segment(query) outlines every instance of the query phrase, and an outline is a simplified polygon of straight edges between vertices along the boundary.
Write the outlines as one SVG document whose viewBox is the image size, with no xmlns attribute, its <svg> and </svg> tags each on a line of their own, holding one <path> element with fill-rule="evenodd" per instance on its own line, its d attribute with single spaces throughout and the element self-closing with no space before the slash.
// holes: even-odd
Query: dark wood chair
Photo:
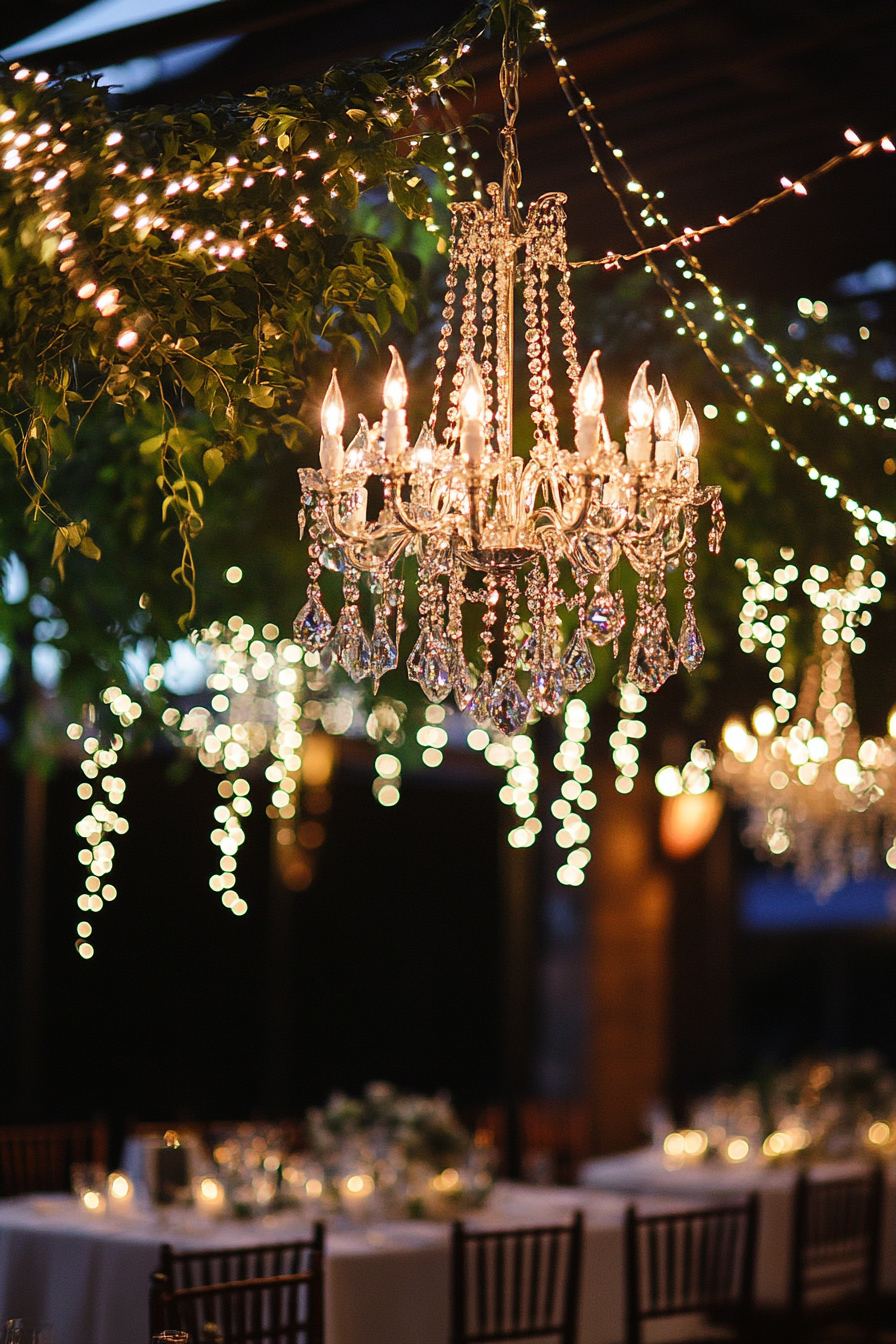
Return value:
<svg viewBox="0 0 896 1344">
<path fill-rule="evenodd" d="M 758 1201 L 754 1194 L 745 1204 L 642 1216 L 632 1206 L 627 1210 L 625 1231 L 627 1323 L 626 1344 L 642 1344 L 644 1321 L 694 1314 L 707 1316 L 716 1324 L 728 1325 L 737 1340 L 748 1340 L 753 1316 L 753 1291 Z"/>
<path fill-rule="evenodd" d="M 454 1223 L 452 1241 L 451 1344 L 489 1344 L 493 1341 L 551 1340 L 556 1344 L 576 1344 L 582 1252 L 583 1220 L 581 1212 L 576 1213 L 571 1224 L 471 1232 L 460 1222 Z"/>
<path fill-rule="evenodd" d="M 879 1166 L 865 1175 L 839 1180 L 813 1180 L 802 1172 L 795 1186 L 790 1295 L 791 1337 L 802 1338 L 817 1324 L 848 1315 L 863 1320 L 868 1340 L 875 1338 L 883 1183 L 883 1172 Z"/>
<path fill-rule="evenodd" d="M 154 1330 L 183 1330 L 197 1344 L 323 1344 L 323 1282 L 320 1252 L 311 1251 L 307 1269 L 298 1273 L 175 1289 L 166 1284 L 162 1275 L 157 1275 L 158 1289 L 157 1301 L 161 1322 Z"/>
<path fill-rule="evenodd" d="M 313 1262 L 317 1263 L 322 1293 L 323 1289 L 324 1223 L 316 1222 L 310 1238 L 293 1241 L 235 1248 L 216 1248 L 176 1253 L 169 1244 L 161 1247 L 159 1268 L 152 1278 L 150 1300 L 150 1322 L 153 1334 L 164 1329 L 168 1320 L 164 1303 L 167 1295 L 229 1283 L 292 1277 L 308 1272 Z"/>
<path fill-rule="evenodd" d="M 0 1196 L 5 1197 L 32 1193 L 67 1191 L 71 1189 L 70 1170 L 73 1163 L 90 1162 L 105 1166 L 108 1159 L 108 1130 L 104 1121 L 7 1126 L 0 1127 Z"/>
</svg>

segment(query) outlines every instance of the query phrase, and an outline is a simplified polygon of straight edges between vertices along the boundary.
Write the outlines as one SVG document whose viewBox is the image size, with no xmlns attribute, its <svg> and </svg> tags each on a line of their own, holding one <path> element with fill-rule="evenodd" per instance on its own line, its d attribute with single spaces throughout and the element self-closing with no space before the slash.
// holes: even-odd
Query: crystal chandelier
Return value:
<svg viewBox="0 0 896 1344">
<path fill-rule="evenodd" d="M 506 120 L 501 135 L 504 183 L 487 188 L 491 201 L 454 203 L 446 293 L 430 414 L 411 447 L 406 426 L 407 379 L 396 349 L 385 381 L 383 415 L 372 426 L 360 415 L 360 429 L 347 448 L 343 447 L 344 405 L 335 370 L 322 406 L 320 470 L 301 469 L 303 530 L 308 507 L 312 515 L 308 597 L 294 624 L 296 641 L 308 651 L 329 650 L 354 680 L 378 679 L 397 666 L 407 558 L 416 560 L 420 629 L 407 661 L 408 674 L 434 703 L 450 695 L 479 722 L 511 735 L 536 711 L 553 715 L 595 675 L 590 645 L 617 644 L 626 619 L 622 593 L 611 589 L 611 574 L 623 554 L 639 576 L 628 676 L 641 690 L 654 691 L 682 664 L 693 671 L 705 653 L 693 611 L 698 507 L 711 505 L 710 551 L 718 553 L 724 523 L 718 487 L 699 488 L 697 417 L 688 404 L 683 421 L 665 376 L 658 396 L 647 381 L 645 360 L 631 385 L 624 453 L 612 439 L 603 412 L 603 385 L 595 351 L 582 373 L 575 338 L 562 193 L 547 194 L 531 204 L 524 220 L 519 211 L 520 169 L 516 146 L 519 64 L 515 35 L 507 29 L 501 75 Z M 531 441 L 522 453 L 514 448 L 514 293 L 522 288 Z M 566 363 L 576 451 L 563 446 L 551 359 Z M 684 619 L 676 640 L 664 606 L 666 573 L 684 561 Z M 336 620 L 327 612 L 318 583 L 322 564 L 343 571 L 343 606 Z M 478 670 L 467 656 L 464 615 L 481 608 Z M 374 610 L 370 634 L 361 622 L 360 575 L 366 575 Z M 574 630 L 563 648 L 560 608 L 570 613 Z M 369 491 L 382 505 L 370 521 Z"/>
<path fill-rule="evenodd" d="M 862 739 L 857 717 L 848 645 L 839 638 L 833 646 L 819 638 L 816 652 L 805 670 L 798 700 L 789 723 L 779 729 L 772 707 L 761 704 L 754 713 L 751 734 L 740 719 L 726 722 L 716 777 L 748 811 L 743 836 L 760 857 L 795 863 L 797 877 L 825 898 L 851 878 L 861 878 L 876 869 L 888 841 L 887 863 L 896 867 L 896 845 L 892 845 L 896 824 L 896 743 L 892 736 Z"/>
</svg>

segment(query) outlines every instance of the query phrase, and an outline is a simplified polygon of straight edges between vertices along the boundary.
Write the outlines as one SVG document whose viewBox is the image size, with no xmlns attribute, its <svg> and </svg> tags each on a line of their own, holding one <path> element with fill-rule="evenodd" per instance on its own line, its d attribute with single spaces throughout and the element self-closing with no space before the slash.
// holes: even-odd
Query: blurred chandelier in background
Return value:
<svg viewBox="0 0 896 1344">
<path fill-rule="evenodd" d="M 820 627 L 817 648 L 804 673 L 799 698 L 788 725 L 779 728 L 773 709 L 761 704 L 753 714 L 753 735 L 739 718 L 727 721 L 715 776 L 748 811 L 743 838 L 762 857 L 795 863 L 797 877 L 825 899 L 851 878 L 860 879 L 877 869 L 884 849 L 888 866 L 896 868 L 896 743 L 893 736 L 896 714 L 891 714 L 888 737 L 862 738 L 857 718 L 849 649 L 842 639 L 827 643 Z"/>
<path fill-rule="evenodd" d="M 416 558 L 420 629 L 407 663 L 408 674 L 434 703 L 454 692 L 459 707 L 508 735 L 520 730 L 532 710 L 554 714 L 595 675 L 590 645 L 617 644 L 626 620 L 621 591 L 610 590 L 611 574 L 623 554 L 638 574 L 638 593 L 628 678 L 643 691 L 655 690 L 682 665 L 693 671 L 705 652 L 693 612 L 698 508 L 711 505 L 710 551 L 718 553 L 724 522 L 718 487 L 699 488 L 697 419 L 688 404 L 683 421 L 665 376 L 658 396 L 647 382 L 645 360 L 630 390 L 625 452 L 612 440 L 603 412 L 603 384 L 595 351 L 582 374 L 576 345 L 562 193 L 546 194 L 519 215 L 520 168 L 516 146 L 519 64 L 515 33 L 507 28 L 501 76 L 506 122 L 502 132 L 503 184 L 489 186 L 490 207 L 476 201 L 454 204 L 446 295 L 430 414 L 411 448 L 406 425 L 407 380 L 394 347 L 381 420 L 361 428 L 346 450 L 343 444 L 344 406 L 335 371 L 322 406 L 320 470 L 300 470 L 303 504 L 312 514 L 308 593 L 295 622 L 295 639 L 308 651 L 330 650 L 353 679 L 379 678 L 397 666 L 404 592 L 403 557 Z M 533 443 L 527 457 L 514 453 L 514 294 L 521 279 Z M 565 361 L 575 423 L 575 452 L 564 449 L 552 384 L 552 328 L 554 361 Z M 684 620 L 675 639 L 664 604 L 666 573 L 684 561 Z M 318 582 L 322 564 L 344 572 L 342 609 L 335 622 L 326 609 Z M 479 648 L 482 670 L 473 674 L 464 649 L 464 610 L 483 608 Z M 361 573 L 365 573 L 375 607 L 372 632 L 364 630 L 359 610 Z M 563 649 L 559 608 L 568 609 L 576 627 Z M 383 502 L 375 521 L 368 522 L 368 483 Z M 450 381 L 443 422 L 439 410 L 447 373 Z M 469 570 L 482 574 L 481 585 L 468 586 Z M 526 692 L 519 685 L 518 669 L 529 673 Z"/>
</svg>

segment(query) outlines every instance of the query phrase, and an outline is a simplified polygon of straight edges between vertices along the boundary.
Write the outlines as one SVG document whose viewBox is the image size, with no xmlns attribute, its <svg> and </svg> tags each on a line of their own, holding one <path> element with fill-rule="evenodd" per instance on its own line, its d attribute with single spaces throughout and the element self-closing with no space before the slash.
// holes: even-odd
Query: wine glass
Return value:
<svg viewBox="0 0 896 1344">
<path fill-rule="evenodd" d="M 52 1326 L 48 1323 L 29 1320 L 22 1318 L 14 1318 L 6 1321 L 2 1338 L 2 1344 L 52 1344 Z"/>
</svg>

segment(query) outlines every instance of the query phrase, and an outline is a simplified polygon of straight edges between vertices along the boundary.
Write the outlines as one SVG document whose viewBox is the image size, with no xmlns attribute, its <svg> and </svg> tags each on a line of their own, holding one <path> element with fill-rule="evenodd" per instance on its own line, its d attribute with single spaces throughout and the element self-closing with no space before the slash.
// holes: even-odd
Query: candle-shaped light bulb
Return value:
<svg viewBox="0 0 896 1344">
<path fill-rule="evenodd" d="M 635 430 L 648 429 L 651 425 L 654 415 L 654 400 L 647 382 L 646 371 L 650 361 L 644 361 L 640 367 L 631 387 L 628 404 L 629 419 L 631 428 Z"/>
<path fill-rule="evenodd" d="M 678 435 L 680 420 L 679 412 L 666 377 L 663 375 L 660 394 L 656 404 L 654 419 L 654 425 L 657 438 L 661 440 L 676 440 Z"/>
<path fill-rule="evenodd" d="M 598 365 L 599 351 L 594 351 L 580 380 L 576 400 L 577 421 L 576 434 L 576 445 L 579 455 L 586 460 L 593 456 L 598 450 L 603 418 L 601 413 L 604 399 L 603 384 Z"/>
<path fill-rule="evenodd" d="M 696 458 L 699 448 L 700 436 L 697 418 L 690 403 L 686 403 L 686 413 L 678 435 L 678 448 L 681 455 L 687 458 Z"/>
<path fill-rule="evenodd" d="M 460 393 L 459 402 L 460 412 L 463 419 L 468 420 L 484 421 L 486 413 L 486 399 L 484 386 L 478 366 L 475 361 L 470 360 L 467 365 Z"/>
<path fill-rule="evenodd" d="M 678 435 L 678 450 L 677 477 L 684 482 L 696 486 L 699 480 L 699 467 L 697 459 L 700 438 L 697 418 L 690 403 L 686 403 L 686 413 Z"/>
<path fill-rule="evenodd" d="M 646 372 L 650 361 L 645 361 L 640 367 L 632 385 L 628 402 L 629 421 L 630 425 L 626 435 L 626 453 L 629 463 L 634 466 L 648 468 L 652 454 L 652 437 L 651 426 L 654 416 L 654 396 L 647 383 Z"/>
<path fill-rule="evenodd" d="M 392 361 L 384 383 L 384 410 L 382 420 L 382 429 L 386 459 L 393 460 L 401 457 L 407 445 L 406 414 L 405 409 L 408 393 L 408 386 L 403 364 L 395 346 L 390 346 Z"/>
<path fill-rule="evenodd" d="M 603 409 L 604 393 L 603 383 L 598 364 L 600 351 L 595 350 L 592 354 L 580 381 L 577 396 L 577 409 L 580 416 L 597 417 Z"/>
<path fill-rule="evenodd" d="M 406 375 L 400 355 L 394 346 L 389 347 L 392 354 L 392 361 L 384 385 L 384 405 L 387 410 L 394 411 L 403 410 L 406 406 L 408 394 L 408 385 Z"/>
<path fill-rule="evenodd" d="M 324 435 L 331 437 L 342 437 L 345 419 L 345 407 L 338 381 L 336 370 L 334 368 L 328 388 L 321 407 L 321 426 Z"/>
<path fill-rule="evenodd" d="M 468 463 L 475 467 L 480 463 L 485 447 L 484 422 L 486 414 L 486 403 L 485 388 L 476 361 L 470 360 L 467 365 L 459 397 L 459 407 L 461 418 L 461 429 L 460 440 L 461 454 Z"/>
</svg>

